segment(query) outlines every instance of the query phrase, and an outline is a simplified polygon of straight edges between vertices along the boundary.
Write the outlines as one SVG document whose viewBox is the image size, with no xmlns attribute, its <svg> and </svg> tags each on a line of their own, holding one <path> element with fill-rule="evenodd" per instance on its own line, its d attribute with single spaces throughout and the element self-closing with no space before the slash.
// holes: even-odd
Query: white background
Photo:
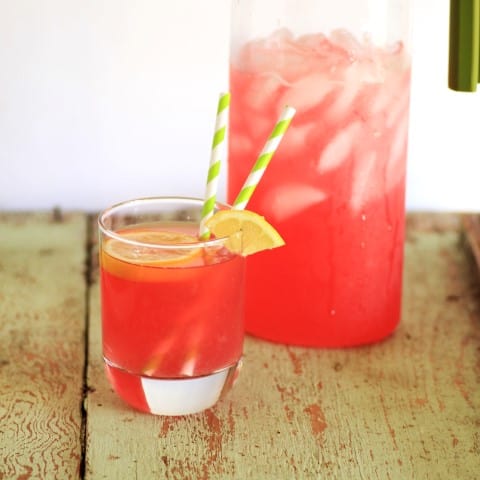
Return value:
<svg viewBox="0 0 480 480">
<path fill-rule="evenodd" d="M 228 87 L 227 71 L 230 3 L 225 0 L 0 0 L 0 210 L 65 208 L 96 210 L 117 201 L 137 196 L 165 194 L 203 195 L 218 93 Z M 480 94 L 460 94 L 447 90 L 448 0 L 414 0 L 413 49 L 414 54 L 407 205 L 410 210 L 480 210 Z M 224 176 L 219 198 L 224 199 Z"/>
</svg>

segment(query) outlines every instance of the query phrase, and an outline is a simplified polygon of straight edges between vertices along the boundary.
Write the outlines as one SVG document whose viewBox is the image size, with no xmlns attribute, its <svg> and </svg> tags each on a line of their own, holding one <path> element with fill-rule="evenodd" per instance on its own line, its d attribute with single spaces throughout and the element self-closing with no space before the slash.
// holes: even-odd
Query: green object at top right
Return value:
<svg viewBox="0 0 480 480">
<path fill-rule="evenodd" d="M 480 81 L 480 0 L 450 0 L 450 32 L 449 55 L 449 77 L 448 82 L 449 88 L 458 91 L 475 92 Z"/>
</svg>

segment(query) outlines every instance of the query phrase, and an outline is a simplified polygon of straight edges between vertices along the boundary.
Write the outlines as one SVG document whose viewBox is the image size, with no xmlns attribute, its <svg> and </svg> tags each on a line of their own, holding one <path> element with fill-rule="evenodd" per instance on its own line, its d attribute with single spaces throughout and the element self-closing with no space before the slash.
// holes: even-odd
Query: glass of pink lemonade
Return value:
<svg viewBox="0 0 480 480">
<path fill-rule="evenodd" d="M 400 320 L 405 206 L 404 202 L 411 62 L 408 42 L 409 24 L 409 0 L 336 0 L 237 0 L 233 3 L 230 78 L 231 99 L 229 152 L 228 197 L 232 202 L 260 150 L 272 124 L 286 103 L 298 112 L 248 206 L 263 215 L 282 233 L 287 246 L 248 259 L 246 287 L 246 329 L 252 334 L 277 342 L 310 346 L 343 347 L 376 342 L 392 333 Z"/>
<path fill-rule="evenodd" d="M 103 354 L 108 378 L 116 393 L 130 405 L 142 411 L 165 415 L 183 415 L 201 411 L 214 405 L 229 388 L 237 376 L 241 361 L 244 332 L 243 318 L 245 258 L 226 249 L 224 239 L 199 240 L 198 232 L 203 200 L 167 197 L 138 199 L 118 204 L 102 212 L 99 219 Z M 222 205 L 217 205 L 218 210 L 227 207 Z"/>
</svg>

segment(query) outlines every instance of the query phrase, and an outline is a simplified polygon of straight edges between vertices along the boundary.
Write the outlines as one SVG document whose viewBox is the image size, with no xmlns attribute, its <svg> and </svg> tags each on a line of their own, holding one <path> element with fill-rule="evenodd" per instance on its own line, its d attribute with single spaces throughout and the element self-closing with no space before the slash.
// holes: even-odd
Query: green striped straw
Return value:
<svg viewBox="0 0 480 480">
<path fill-rule="evenodd" d="M 216 118 L 215 128 L 211 152 L 204 203 L 202 208 L 199 234 L 200 238 L 204 240 L 210 238 L 210 232 L 204 223 L 212 216 L 215 208 L 221 162 L 225 152 L 225 141 L 230 101 L 230 93 L 221 93 L 219 97 Z"/>
<path fill-rule="evenodd" d="M 246 206 L 265 171 L 269 163 L 277 149 L 296 111 L 293 107 L 286 106 L 283 111 L 267 141 L 265 145 L 248 176 L 240 192 L 234 202 L 232 208 L 236 210 L 243 210 Z"/>
</svg>

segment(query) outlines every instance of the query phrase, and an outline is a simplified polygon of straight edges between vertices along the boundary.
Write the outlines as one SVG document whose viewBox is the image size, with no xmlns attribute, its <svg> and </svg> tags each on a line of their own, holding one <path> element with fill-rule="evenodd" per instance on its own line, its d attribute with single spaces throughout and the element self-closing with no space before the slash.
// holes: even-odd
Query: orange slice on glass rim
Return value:
<svg viewBox="0 0 480 480">
<path fill-rule="evenodd" d="M 197 244 L 198 240 L 195 236 L 184 233 L 147 229 L 137 230 L 115 232 L 126 240 L 124 241 L 114 238 L 110 238 L 104 241 L 101 256 L 101 265 L 111 273 L 124 278 L 143 280 L 152 280 L 151 276 L 156 274 L 148 274 L 143 270 L 139 272 L 139 267 L 177 267 L 188 266 L 196 261 L 196 257 L 200 257 L 202 250 Z"/>
<path fill-rule="evenodd" d="M 207 228 L 218 238 L 228 237 L 225 244 L 226 247 L 233 252 L 246 256 L 265 250 L 276 248 L 286 244 L 276 229 L 260 215 L 254 212 L 246 210 L 232 210 L 222 210 L 215 213 L 206 223 Z"/>
</svg>

